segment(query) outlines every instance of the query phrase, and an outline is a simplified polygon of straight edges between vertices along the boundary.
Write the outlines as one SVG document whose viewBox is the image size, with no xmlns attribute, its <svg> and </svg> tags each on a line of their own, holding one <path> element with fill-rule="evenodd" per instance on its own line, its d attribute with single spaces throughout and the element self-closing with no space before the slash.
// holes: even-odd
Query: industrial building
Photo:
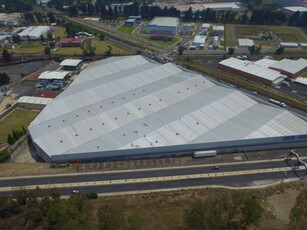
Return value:
<svg viewBox="0 0 307 230">
<path fill-rule="evenodd" d="M 222 37 L 224 34 L 224 26 L 222 25 L 213 25 L 211 35 L 213 36 L 217 36 Z"/>
<path fill-rule="evenodd" d="M 194 42 L 193 40 L 192 46 L 195 46 L 197 48 L 204 48 L 206 40 L 207 40 L 207 37 L 205 36 L 198 36 L 200 35 L 194 37 Z"/>
<path fill-rule="evenodd" d="M 209 8 L 215 11 L 241 11 L 240 2 L 218 2 L 214 3 L 210 3 L 198 4 L 192 5 L 192 8 L 195 10 L 200 10 L 200 11 L 204 9 L 208 9 Z"/>
<path fill-rule="evenodd" d="M 254 41 L 251 39 L 238 39 L 238 47 L 241 48 L 248 48 L 254 46 Z"/>
<path fill-rule="evenodd" d="M 307 8 L 306 7 L 296 6 L 289 6 L 291 7 L 286 7 L 282 8 L 282 12 L 288 16 L 291 16 L 298 11 L 299 13 L 300 11 L 300 15 L 301 15 L 306 12 L 307 12 Z"/>
<path fill-rule="evenodd" d="M 182 27 L 181 32 L 185 34 L 187 34 L 191 33 L 194 26 L 194 23 L 189 23 L 191 24 L 183 24 Z"/>
<path fill-rule="evenodd" d="M 85 38 L 83 37 L 78 37 L 76 38 L 62 38 L 59 42 L 60 46 L 63 47 L 81 47 L 85 40 Z"/>
<path fill-rule="evenodd" d="M 275 61 L 277 62 L 269 66 L 269 68 L 280 72 L 286 75 L 291 78 L 295 78 L 307 71 L 307 60 L 302 58 L 301 58 L 297 60 L 283 59 L 279 61 Z"/>
<path fill-rule="evenodd" d="M 39 97 L 27 96 L 23 96 L 18 99 L 18 107 L 21 108 L 26 109 L 41 110 L 50 102 L 54 99 L 48 98 Z"/>
<path fill-rule="evenodd" d="M 294 6 L 301 6 L 303 4 L 304 0 L 273 0 L 273 4 L 274 3 L 279 6 L 283 7 Z"/>
<path fill-rule="evenodd" d="M 282 83 L 282 82 L 286 77 L 286 76 L 277 71 L 268 68 L 262 65 L 249 61 L 245 60 L 241 60 L 236 58 L 231 57 L 220 62 L 219 63 L 218 67 L 221 69 L 241 76 L 268 85 L 276 86 Z M 265 59 L 268 60 L 270 59 Z"/>
<path fill-rule="evenodd" d="M 171 63 L 162 65 L 140 55 L 136 56 L 114 57 L 95 62 L 82 71 L 68 88 L 47 105 L 30 125 L 28 130 L 39 155 L 46 161 L 61 162 L 94 161 L 179 156 L 191 155 L 196 151 L 213 150 L 219 153 L 301 147 L 307 147 L 307 122 L 301 118 L 282 108 L 250 97 L 235 89 L 211 81 L 206 77 Z"/>
<path fill-rule="evenodd" d="M 44 71 L 43 74 L 42 72 L 38 78 L 40 80 L 62 80 L 66 79 L 69 75 L 69 72 L 67 71 L 61 71 L 63 72 L 55 71 Z"/>
<path fill-rule="evenodd" d="M 299 47 L 298 43 L 290 42 L 280 42 L 280 47 L 285 48 L 299 48 Z"/>
<path fill-rule="evenodd" d="M 25 41 L 29 39 L 33 41 L 41 40 L 41 36 L 43 36 L 45 38 L 47 37 L 47 33 L 49 32 L 51 28 L 48 26 L 31 26 L 27 28 L 26 29 L 19 33 L 20 38 Z"/>
<path fill-rule="evenodd" d="M 125 26 L 132 27 L 134 27 L 136 23 L 136 19 L 127 19 L 125 22 Z"/>
<path fill-rule="evenodd" d="M 176 35 L 180 24 L 180 22 L 179 18 L 173 17 L 155 17 L 148 23 L 147 28 L 147 33 L 150 34 L 159 34 L 172 35 Z"/>
<path fill-rule="evenodd" d="M 202 31 L 207 34 L 212 25 L 208 23 L 203 23 L 201 27 Z"/>
<path fill-rule="evenodd" d="M 0 25 L 9 26 L 18 26 L 20 23 L 22 19 L 22 14 L 20 13 L 0 13 Z"/>
<path fill-rule="evenodd" d="M 129 16 L 129 19 L 135 19 L 135 23 L 137 24 L 141 24 L 142 22 L 142 16 Z"/>
<path fill-rule="evenodd" d="M 296 79 L 295 78 L 295 82 L 305 86 L 307 86 L 307 78 L 299 77 Z"/>
<path fill-rule="evenodd" d="M 76 59 L 67 59 L 63 60 L 60 64 L 60 65 L 65 72 L 65 70 L 68 71 L 73 71 L 78 70 L 82 63 L 82 60 Z"/>
</svg>

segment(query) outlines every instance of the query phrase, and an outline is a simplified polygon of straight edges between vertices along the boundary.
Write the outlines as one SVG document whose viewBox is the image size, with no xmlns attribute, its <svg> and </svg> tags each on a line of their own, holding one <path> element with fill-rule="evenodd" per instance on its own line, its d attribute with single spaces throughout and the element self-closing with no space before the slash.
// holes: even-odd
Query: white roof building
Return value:
<svg viewBox="0 0 307 230">
<path fill-rule="evenodd" d="M 150 26 L 164 26 L 177 27 L 179 24 L 180 23 L 179 18 L 175 17 L 155 17 L 147 24 Z"/>
<path fill-rule="evenodd" d="M 302 58 L 301 58 L 297 60 L 285 59 L 283 59 L 271 65 L 270 68 L 272 68 L 282 72 L 290 75 L 291 78 L 292 74 L 294 76 L 301 72 L 302 71 L 307 67 L 307 60 Z"/>
<path fill-rule="evenodd" d="M 287 48 L 299 48 L 299 47 L 298 43 L 290 42 L 280 42 L 280 47 Z"/>
<path fill-rule="evenodd" d="M 69 74 L 69 72 L 67 71 L 57 72 L 59 71 L 43 71 L 45 72 L 41 73 L 39 77 L 38 78 L 38 79 L 51 80 L 62 80 L 66 78 Z"/>
<path fill-rule="evenodd" d="M 63 60 L 60 64 L 61 66 L 76 67 L 82 63 L 82 60 L 78 59 L 67 59 Z"/>
<path fill-rule="evenodd" d="M 264 58 L 257 61 L 253 63 L 255 63 L 255 64 L 268 68 L 274 64 L 278 62 L 278 61 L 266 58 Z"/>
<path fill-rule="evenodd" d="M 243 48 L 252 47 L 254 45 L 254 41 L 251 39 L 238 39 L 238 47 Z"/>
<path fill-rule="evenodd" d="M 306 7 L 298 6 L 288 6 L 290 7 L 286 7 L 282 8 L 282 12 L 289 16 L 290 16 L 297 12 L 298 11 L 299 11 L 301 15 L 306 12 L 307 12 L 307 8 Z"/>
<path fill-rule="evenodd" d="M 283 75 L 279 72 L 268 68 L 262 65 L 257 64 L 257 62 L 253 62 L 245 60 L 241 60 L 236 58 L 231 57 L 220 62 L 221 65 L 232 68 L 233 69 L 244 72 L 244 73 L 252 75 L 260 79 L 263 79 L 268 81 L 275 85 L 276 85 L 282 82 L 286 77 L 287 76 Z"/>
<path fill-rule="evenodd" d="M 43 36 L 45 37 L 50 30 L 51 28 L 48 26 L 31 26 L 29 27 L 28 27 L 23 31 L 19 33 L 20 38 L 23 40 L 28 39 L 28 37 L 32 40 L 36 40 L 41 39 L 41 36 Z"/>
<path fill-rule="evenodd" d="M 48 98 L 39 97 L 27 96 L 23 96 L 18 99 L 18 103 L 29 104 L 46 105 L 54 99 Z"/>
<path fill-rule="evenodd" d="M 295 79 L 295 82 L 298 83 L 302 84 L 306 86 L 307 86 L 307 78 L 299 77 Z"/>
<path fill-rule="evenodd" d="M 198 35 L 194 37 L 194 42 L 193 40 L 192 46 L 200 47 L 204 47 L 207 37 L 206 36 L 202 36 Z"/>
<path fill-rule="evenodd" d="M 224 26 L 222 25 L 213 25 L 212 30 L 212 32 L 224 32 Z"/>
<path fill-rule="evenodd" d="M 162 65 L 138 55 L 139 56 L 113 57 L 95 62 L 82 71 L 68 88 L 49 103 L 29 126 L 30 135 L 41 157 L 47 161 L 61 162 L 70 160 L 75 161 L 136 158 L 170 156 L 170 154 L 179 155 L 190 153 L 197 149 L 224 148 L 223 146 L 233 149 L 237 146 L 257 146 L 262 145 L 279 147 L 282 143 L 292 147 L 294 142 L 289 143 L 282 142 L 285 137 L 300 135 L 307 134 L 307 122 L 284 109 L 257 101 L 241 92 L 235 89 L 213 83 L 208 78 L 170 63 Z M 307 144 L 301 140 L 295 142 L 295 146 Z"/>
<path fill-rule="evenodd" d="M 197 4 L 193 4 L 192 7 L 195 10 L 201 10 L 209 8 L 215 11 L 229 11 L 227 10 L 234 11 L 241 11 L 240 2 L 221 2 L 219 3 L 209 3 Z"/>
</svg>

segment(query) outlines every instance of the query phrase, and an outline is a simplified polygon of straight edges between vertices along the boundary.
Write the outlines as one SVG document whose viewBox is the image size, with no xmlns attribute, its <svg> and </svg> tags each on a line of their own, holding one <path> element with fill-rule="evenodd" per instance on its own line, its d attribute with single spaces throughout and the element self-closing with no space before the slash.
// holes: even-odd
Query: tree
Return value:
<svg viewBox="0 0 307 230">
<path fill-rule="evenodd" d="M 240 221 L 243 226 L 243 229 L 246 229 L 248 225 L 249 226 L 253 224 L 257 226 L 258 226 L 260 220 L 264 211 L 264 210 L 261 206 L 258 200 L 252 198 L 248 198 L 245 202 L 244 207 L 242 207 L 242 217 Z"/>
<path fill-rule="evenodd" d="M 10 62 L 11 60 L 11 55 L 5 48 L 2 53 L 2 56 L 5 62 Z"/>
<path fill-rule="evenodd" d="M 193 17 L 192 9 L 190 6 L 189 10 L 186 11 L 184 15 L 184 20 L 187 21 L 191 21 Z"/>
<path fill-rule="evenodd" d="M 7 141 L 9 145 L 13 145 L 15 142 L 14 137 L 9 133 L 7 137 Z"/>
<path fill-rule="evenodd" d="M 99 229 L 102 230 L 120 230 L 125 228 L 124 215 L 123 211 L 120 209 L 114 208 L 107 205 L 104 205 L 99 208 L 97 215 L 99 223 Z"/>
<path fill-rule="evenodd" d="M 234 53 L 235 49 L 232 47 L 231 46 L 228 50 L 228 54 L 231 55 Z"/>
<path fill-rule="evenodd" d="M 136 53 L 138 55 L 142 55 L 142 50 L 137 50 Z"/>
<path fill-rule="evenodd" d="M 44 52 L 47 56 L 48 55 L 51 53 L 51 48 L 48 46 L 46 46 L 44 50 Z"/>
<path fill-rule="evenodd" d="M 102 33 L 100 33 L 99 38 L 102 42 L 105 38 L 105 35 Z"/>
<path fill-rule="evenodd" d="M 49 18 L 50 23 L 55 23 L 55 21 L 56 21 L 54 16 L 52 12 L 48 12 L 50 13 L 47 13 L 47 17 Z"/>
<path fill-rule="evenodd" d="M 184 48 L 179 46 L 178 51 L 179 55 L 182 55 L 184 51 Z"/>
<path fill-rule="evenodd" d="M 285 50 L 284 47 L 281 47 L 277 49 L 275 53 L 275 54 L 279 55 L 283 54 Z"/>
<path fill-rule="evenodd" d="M 45 39 L 43 35 L 40 36 L 42 44 L 44 41 L 45 43 Z"/>
<path fill-rule="evenodd" d="M 129 225 L 128 230 L 143 230 L 145 227 L 145 221 L 142 217 L 137 214 L 135 214 L 128 217 L 128 223 Z"/>
<path fill-rule="evenodd" d="M 111 53 L 112 47 L 108 45 L 107 47 L 110 49 L 106 51 L 105 54 L 107 56 L 111 56 Z"/>
<path fill-rule="evenodd" d="M 294 26 L 298 25 L 300 17 L 300 12 L 298 11 L 296 12 L 291 16 L 289 18 L 288 22 L 289 26 Z"/>
<path fill-rule="evenodd" d="M 10 81 L 10 79 L 7 73 L 3 72 L 4 73 L 0 73 L 0 85 L 4 85 L 9 83 Z"/>
<path fill-rule="evenodd" d="M 81 48 L 84 56 L 95 56 L 95 51 L 97 47 L 94 47 L 90 44 L 92 43 L 85 43 L 81 45 Z"/>
<path fill-rule="evenodd" d="M 215 230 L 219 229 L 223 224 L 221 217 L 221 216 L 215 205 L 210 205 L 206 202 L 201 201 L 193 204 L 191 209 L 186 210 L 185 215 L 185 220 L 188 227 L 193 229 L 206 230 L 206 229 Z"/>
<path fill-rule="evenodd" d="M 52 50 L 55 46 L 55 43 L 54 42 L 50 42 L 49 45 Z"/>
<path fill-rule="evenodd" d="M 10 154 L 7 149 L 4 149 L 0 151 L 0 163 L 4 163 L 10 158 Z"/>
<path fill-rule="evenodd" d="M 53 41 L 53 35 L 51 33 L 47 33 L 48 42 L 49 41 Z"/>
<path fill-rule="evenodd" d="M 20 43 L 20 36 L 18 34 L 14 34 L 12 37 L 12 41 L 15 43 Z"/>
</svg>

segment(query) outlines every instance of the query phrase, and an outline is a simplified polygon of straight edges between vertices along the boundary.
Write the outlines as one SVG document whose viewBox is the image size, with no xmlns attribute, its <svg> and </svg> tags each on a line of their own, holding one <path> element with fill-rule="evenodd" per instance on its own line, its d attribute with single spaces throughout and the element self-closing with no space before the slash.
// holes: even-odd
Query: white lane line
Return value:
<svg viewBox="0 0 307 230">
<path fill-rule="evenodd" d="M 257 174 L 265 173 L 280 172 L 288 171 L 291 169 L 288 167 L 283 167 L 281 168 L 261 169 L 237 171 L 223 172 L 207 173 L 186 175 L 172 176 L 155 177 L 147 178 L 123 179 L 113 180 L 95 181 L 85 182 L 63 183 L 52 184 L 34 185 L 17 186 L 3 187 L 0 188 L 0 192 L 11 191 L 22 190 L 22 189 L 26 190 L 30 190 L 34 189 L 38 187 L 42 189 L 59 188 L 69 188 L 78 187 L 93 186 L 112 185 L 121 184 L 142 183 L 168 181 L 205 178 L 217 177 L 236 176 L 240 175 Z"/>
</svg>

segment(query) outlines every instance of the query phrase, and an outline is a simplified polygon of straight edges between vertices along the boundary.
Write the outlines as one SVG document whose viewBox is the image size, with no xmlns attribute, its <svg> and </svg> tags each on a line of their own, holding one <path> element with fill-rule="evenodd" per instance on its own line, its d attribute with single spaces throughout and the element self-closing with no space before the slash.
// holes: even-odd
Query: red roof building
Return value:
<svg viewBox="0 0 307 230">
<path fill-rule="evenodd" d="M 60 43 L 62 47 L 80 47 L 83 43 L 85 39 L 86 38 L 64 38 L 60 40 L 59 43 Z"/>
</svg>

